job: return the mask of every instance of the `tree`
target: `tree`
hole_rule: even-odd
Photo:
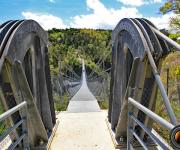
[[[180,1],[178,0],[169,0],[160,8],[160,12],[164,14],[168,13],[173,11],[174,13],[179,14],[180,12]]]
[[[180,1],[178,0],[169,0],[160,8],[160,12],[163,14],[166,14],[170,12],[175,12],[173,13],[178,14],[176,16],[171,18],[170,25],[171,29],[173,32],[174,33],[170,33],[169,37],[173,39],[174,40],[176,40],[179,44],[180,42],[180,38],[179,40],[180,34]]]
[[[53,29],[48,31],[49,35],[49,57],[51,69],[52,77],[54,73],[54,75],[58,75],[59,71],[58,65],[60,62],[59,58],[61,58],[61,69],[62,71],[66,71],[65,65],[69,65],[73,68],[75,72],[79,73],[80,76],[81,72],[81,64],[79,60],[79,58],[84,58],[86,61],[86,71],[92,72],[90,71],[95,69],[97,74],[103,71],[103,69],[109,69],[107,67],[109,67],[111,61],[111,57],[110,55],[106,56],[111,50],[110,40],[111,38],[111,30],[105,30],[99,29],[101,30],[83,29],[76,29],[72,28],[68,29],[57,29]],[[97,63],[99,59],[104,60],[105,65],[105,68],[96,64]]]
[[[180,1],[178,0],[168,0],[160,9],[160,11],[162,14],[166,14],[170,12],[175,12],[173,13],[178,14],[176,16],[171,18],[170,25],[170,26],[173,31],[173,33],[170,33],[169,36],[171,39],[176,40],[179,44],[180,42]],[[175,77],[175,80],[177,88],[178,96],[180,100],[180,66],[175,66],[177,67],[173,69],[173,73]]]

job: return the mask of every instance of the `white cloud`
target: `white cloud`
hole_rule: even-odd
[[[157,3],[161,3],[163,1],[161,0],[116,0],[122,3],[123,5],[136,6],[136,7],[149,4]]]
[[[49,0],[49,2],[54,3],[55,3],[55,0]]]
[[[71,27],[82,28],[114,28],[115,26],[120,20],[121,19],[125,17],[127,18],[130,17],[134,18],[135,17],[142,17],[142,16],[138,11],[136,8],[130,8],[122,7],[119,9],[115,9],[111,8],[109,9],[104,6],[99,0],[87,0],[87,6],[88,8],[93,10],[93,13],[86,15],[81,15],[72,17]]]
[[[109,10],[102,2],[101,4],[100,0],[86,0],[87,6],[88,11],[90,8],[92,11],[92,13],[85,15],[80,15],[72,17],[71,20],[70,26],[72,27],[79,28],[95,28],[93,29],[102,28],[109,28],[113,29],[122,18],[141,18],[143,17],[148,19],[154,23],[157,27],[161,29],[164,28],[168,28],[169,22],[171,17],[175,16],[176,15],[172,13],[168,14],[158,17],[147,17],[140,13],[137,8],[133,7],[122,7],[118,9],[109,8]],[[136,5],[140,5],[142,3],[147,3],[145,2],[152,3],[159,3],[163,1],[161,0],[120,0],[118,1],[130,2],[128,3],[132,2],[131,4],[136,3]]]
[[[38,22],[44,29],[61,28],[73,27],[76,28],[91,28],[96,29],[100,28],[107,29],[113,29],[122,18],[140,18],[144,17],[148,19],[154,23],[157,27],[161,29],[164,28],[168,28],[170,18],[176,15],[172,13],[171,13],[158,17],[146,17],[141,14],[136,7],[126,7],[124,6],[118,9],[111,8],[107,8],[104,4],[99,1],[101,0],[86,0],[87,8],[88,10],[92,10],[92,13],[85,15],[84,14],[75,16],[69,18],[70,25],[65,25],[62,19],[56,16],[54,16],[50,14],[37,13],[29,12],[22,12],[22,16],[23,15],[25,19],[32,19]],[[162,0],[150,0],[153,2],[159,2]]]
[[[166,28],[166,30],[169,26],[170,18],[177,16],[175,15],[177,14],[170,13],[168,14],[166,14],[160,17],[152,17],[146,18],[149,20],[154,24],[160,29],[162,29]]]
[[[118,1],[125,5],[138,6],[144,5],[145,1],[143,0],[116,0]]]
[[[62,19],[56,16],[54,16],[50,14],[32,13],[34,12],[22,12],[22,17],[23,15],[25,19],[32,19],[36,21],[46,30],[54,28],[65,28],[68,27],[64,24]]]
[[[163,1],[161,0],[154,0],[154,3],[161,3]]]

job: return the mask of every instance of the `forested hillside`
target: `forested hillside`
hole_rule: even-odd
[[[50,65],[52,74],[58,74],[59,68],[60,63],[62,71],[65,69],[66,65],[70,65],[75,71],[77,73],[81,73],[80,71],[81,65],[80,58],[84,58],[86,64],[87,70],[88,71],[94,70],[95,68],[96,72],[100,72],[104,69],[109,67],[110,65],[111,54],[110,56],[111,46],[110,42],[111,38],[111,30],[102,30],[80,29],[75,29],[69,28],[71,29],[53,29],[48,31],[49,35],[49,53]],[[104,64],[104,68],[95,64],[100,60],[102,60]]]

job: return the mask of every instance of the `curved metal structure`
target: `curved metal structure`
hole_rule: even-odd
[[[133,149],[134,146],[140,146],[147,150],[150,142],[158,145],[163,149],[170,149],[152,131],[153,120],[170,131],[170,138],[172,145],[175,149],[180,149],[179,139],[180,135],[180,128],[177,124],[176,119],[163,85],[160,78],[159,73],[161,66],[161,59],[171,51],[170,47],[174,47],[180,51],[180,45],[176,43],[164,35],[149,21],[145,19],[128,19],[126,18],[121,20],[113,31],[112,40],[112,59],[111,76],[109,104],[108,119],[111,124],[111,128],[115,134],[115,138],[123,147],[127,145],[127,149]],[[6,124],[7,129],[0,137],[0,142],[9,135],[13,143],[8,149],[13,149],[17,147],[20,149],[45,149],[50,135],[56,122],[54,103],[52,96],[52,92],[50,71],[48,59],[47,38],[47,33],[40,27],[38,23],[32,20],[12,20],[0,25],[0,101],[5,112],[0,115],[0,121]],[[154,113],[156,102],[156,96],[158,87],[160,91],[170,119],[170,123],[166,120]],[[74,76],[66,76],[67,82],[58,82],[57,90],[62,83],[62,92],[68,88],[79,87],[80,82],[75,82],[80,78],[69,66],[68,69]],[[98,79],[96,78],[89,78],[92,80]],[[72,85],[68,80],[73,81]],[[77,80],[73,79],[76,75]],[[86,97],[83,93],[79,93]],[[84,73],[84,80],[86,75]],[[83,69],[84,72],[84,64]]]
[[[161,67],[161,58],[167,54],[171,51],[168,45],[174,46],[178,50],[180,50],[180,46],[170,39],[166,37],[156,29],[154,25],[149,21],[145,19],[128,19],[126,18],[121,20],[115,28],[112,35],[112,61],[111,78],[110,91],[109,106],[108,119],[111,124],[111,128],[115,133],[115,137],[118,142],[124,141],[128,140],[129,148],[133,146],[133,142],[132,142],[135,136],[137,140],[142,138],[141,145],[143,140],[147,140],[149,136],[145,131],[138,123],[134,121],[134,123],[130,116],[128,121],[128,113],[133,114],[134,117],[146,127],[150,130],[152,129],[152,118],[140,109],[135,105],[127,103],[132,103],[127,99],[130,97],[140,104],[145,107],[152,112],[155,110],[156,100],[157,88],[159,88],[161,93],[171,121],[172,127],[176,126],[177,122],[164,88],[159,75],[159,71]],[[135,133],[132,135],[130,134]]]
[[[40,27],[38,23],[32,20],[16,20],[14,21],[9,21],[5,23],[0,26],[0,99],[2,103],[4,110],[6,111],[14,107],[24,101],[28,102],[27,103],[26,111],[19,111],[15,114],[11,116],[8,122],[8,126],[12,126],[20,120],[25,117],[27,122],[27,138],[30,148],[32,149],[46,144],[56,121],[55,120],[55,116],[54,103],[52,97],[52,93],[50,73],[48,58],[47,41],[47,33]],[[11,134],[11,138],[15,141],[15,138],[19,137],[19,131],[16,131],[15,134]]]

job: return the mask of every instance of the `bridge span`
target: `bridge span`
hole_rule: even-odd
[[[47,33],[41,27],[38,23],[32,20],[11,20],[0,25],[0,101],[4,113],[0,115],[0,120],[5,126],[5,128],[0,136],[0,142],[6,139],[10,139],[9,145],[6,149],[11,150],[15,149],[34,150],[58,149],[67,150],[71,149],[76,150],[105,150],[124,149],[132,150],[135,149],[161,149],[165,150],[176,149],[180,149],[180,125],[171,106],[170,102],[159,74],[161,67],[162,59],[171,52],[175,50],[180,51],[180,45],[160,32],[151,22],[146,19],[140,18],[123,18],[117,25],[113,31],[112,36],[112,59],[109,104],[108,112],[100,110],[99,106],[95,97],[88,88],[84,61],[82,61],[82,72],[81,85],[77,93],[71,98],[66,112],[62,112],[55,114],[54,102],[53,97],[47,45],[48,41]],[[166,108],[169,119],[169,121],[155,113],[156,99],[158,88],[162,97],[162,104]],[[154,123],[158,124],[167,130],[169,134],[168,143],[159,135],[154,131],[153,126]],[[74,82],[71,87],[77,86],[80,82]]]
[[[77,93],[72,97],[70,101],[66,112],[61,112],[57,117],[60,122],[54,138],[51,145],[51,149],[53,150],[57,150],[61,147],[61,150],[67,150],[71,149],[78,150],[98,150],[96,149],[105,150],[115,150],[113,143],[111,140],[111,137],[108,130],[106,122],[107,115],[107,111],[100,111],[100,109],[96,99],[87,86],[86,73],[85,67],[84,60],[82,60],[82,73],[81,86]],[[66,130],[63,129],[66,128]]]
[[[100,109],[96,99],[94,95],[92,94],[87,85],[86,72],[85,67],[84,60],[82,60],[82,77],[81,86],[77,93],[72,97],[69,103],[67,110],[69,112],[96,112],[100,111]]]

